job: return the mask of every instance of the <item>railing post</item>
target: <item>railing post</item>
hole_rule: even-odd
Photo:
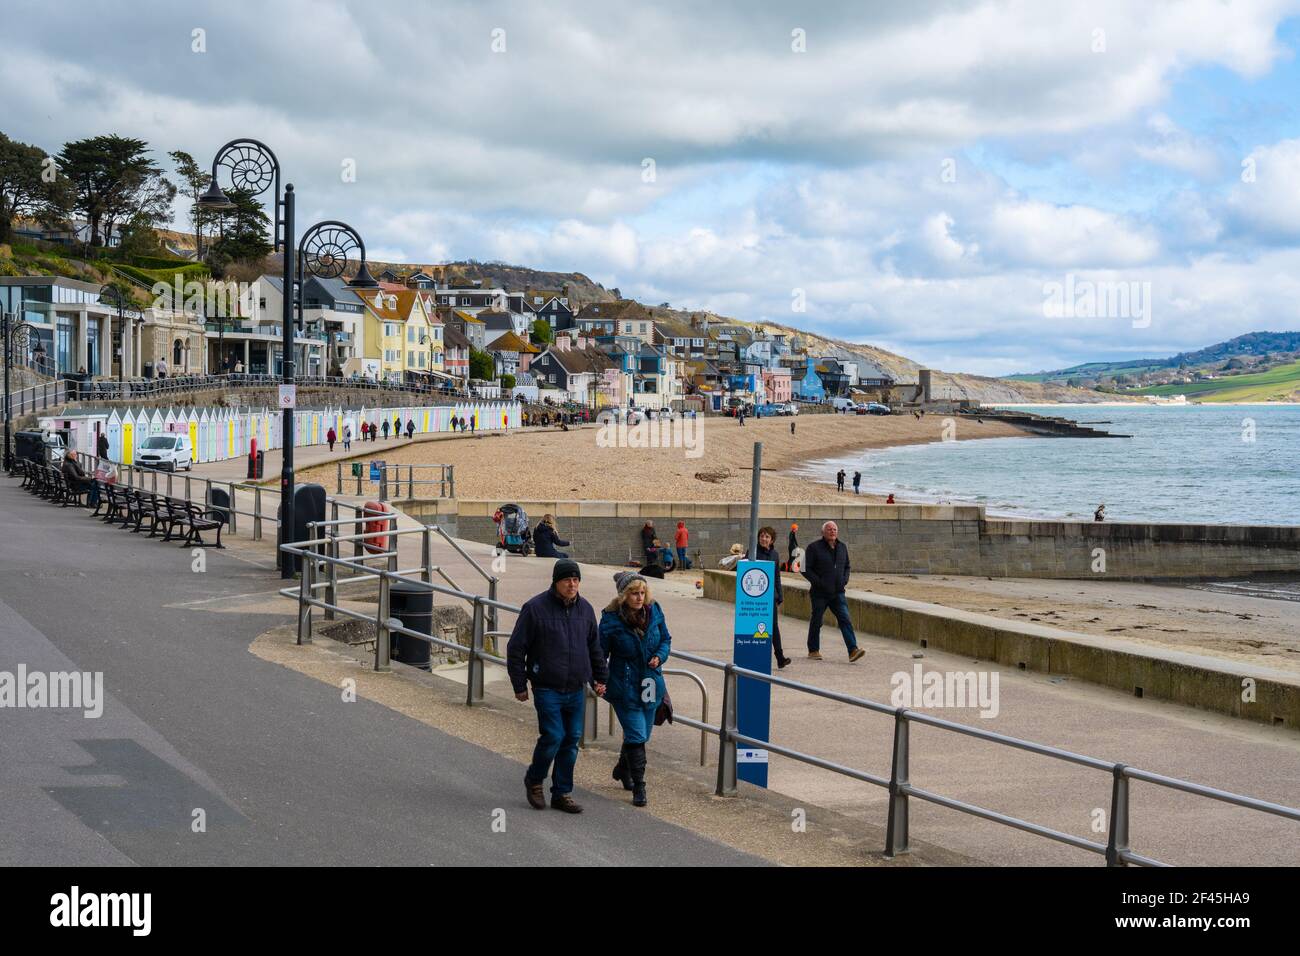
[[[450,486],[450,493],[448,497],[455,498],[455,488],[454,465],[448,466]]]
[[[1113,776],[1112,798],[1110,812],[1110,822],[1106,855],[1107,867],[1123,867],[1127,865],[1118,854],[1129,849],[1129,779],[1126,774],[1126,767],[1122,764],[1115,764],[1112,770]]]
[[[297,634],[297,645],[311,643],[311,605],[307,602],[311,596],[311,589],[314,578],[314,570],[315,562],[310,552],[302,556],[302,571],[299,590],[299,604]],[[293,556],[285,555],[281,560],[291,560]]]
[[[387,480],[388,466],[386,465],[381,468],[379,487],[379,501],[383,502],[388,500],[388,484]]]
[[[432,583],[432,577],[431,534],[429,526],[424,526],[422,533],[421,554],[422,580],[426,583]]]
[[[342,494],[342,461],[336,463],[336,494]]]
[[[725,665],[724,675],[723,696],[720,725],[718,771],[715,796],[735,796],[737,792],[737,757],[734,735],[737,731],[737,679],[734,662]]]
[[[494,632],[498,630],[498,615],[499,609],[494,606],[490,606],[488,612],[488,616],[489,630]],[[488,581],[488,597],[494,601],[498,600],[498,579],[494,576]]]
[[[357,519],[354,525],[353,550],[353,557],[359,557],[363,556],[364,550],[361,538],[356,536],[362,535],[364,530],[364,523],[362,519],[363,511],[363,506],[354,506],[354,514]]]
[[[191,501],[191,476],[187,473],[184,478],[185,498],[187,502]]]
[[[598,704],[599,700],[591,686],[584,686],[584,719],[582,735],[580,741],[580,745],[584,750],[587,744],[593,742],[598,739],[599,726],[598,713]]]
[[[261,540],[262,536],[262,529],[261,524],[262,520],[261,499],[262,486],[254,486],[254,513],[253,536],[253,540]]]
[[[335,618],[334,608],[337,603],[337,565],[338,553],[337,526],[330,525],[325,532],[325,540],[321,546],[322,557],[328,559],[326,572],[327,584],[327,605],[324,611],[324,619],[332,622]]]
[[[229,533],[233,534],[237,533],[237,514],[236,489],[234,483],[228,484],[229,496],[229,512],[228,519]]]
[[[476,700],[481,701],[484,695],[483,681],[484,663],[481,657],[484,645],[485,616],[482,602],[476,597],[473,602],[472,613],[472,631],[470,653],[468,658],[466,706],[472,706]]]
[[[909,783],[910,751],[910,725],[905,707],[895,710],[895,724],[890,783],[889,788],[890,797],[885,850],[884,854],[887,859],[909,851],[909,799],[905,789]]]
[[[374,671],[390,671],[390,638],[387,624],[390,612],[390,583],[387,575],[381,572],[379,584],[379,597],[377,607],[375,660],[374,665]]]
[[[173,496],[173,472],[168,472],[166,482],[166,494],[169,498]]]

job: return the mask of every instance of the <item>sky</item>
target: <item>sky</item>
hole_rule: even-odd
[[[226,141],[247,136],[269,144],[296,188],[299,225],[339,218],[358,228],[375,260],[430,262],[470,259],[581,273],[634,299],[795,326],[888,349],[938,369],[996,375],[1060,368],[1086,361],[1166,356],[1253,331],[1296,330],[1300,287],[1300,0],[989,3],[954,1],[788,3],[428,2],[268,0],[258,3],[5,0],[6,52],[0,59],[0,131],[55,153],[67,141],[110,132],[147,139],[161,165],[178,148],[205,164]]]

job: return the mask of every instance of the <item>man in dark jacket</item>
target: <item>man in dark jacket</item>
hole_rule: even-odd
[[[590,683],[598,697],[604,694],[608,668],[600,645],[595,614],[589,602],[579,596],[580,568],[575,561],[564,559],[554,563],[552,588],[523,604],[507,646],[507,669],[517,700],[528,701],[531,681],[540,734],[525,780],[528,803],[535,809],[545,809],[543,784],[553,765],[551,807],[570,813],[582,813],[582,807],[572,800],[573,773],[584,724],[584,687]]]
[[[803,575],[810,583],[810,620],[807,644],[809,659],[821,660],[820,635],[824,613],[829,608],[838,622],[851,662],[855,662],[866,654],[858,645],[846,604],[845,591],[850,573],[848,548],[838,540],[838,528],[834,521],[827,521],[822,527],[822,537],[810,544],[805,553]]]
[[[110,448],[106,432],[100,432],[97,439],[97,449],[96,453],[98,457],[107,461]]]
[[[88,499],[88,505],[98,505],[97,487],[84,471],[75,450],[68,450],[60,467],[64,480],[70,489],[76,492],[89,492],[92,500]]]

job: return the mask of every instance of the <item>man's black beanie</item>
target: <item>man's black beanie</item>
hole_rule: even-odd
[[[581,579],[580,567],[577,562],[569,559],[561,559],[556,561],[553,567],[552,584],[569,577]]]

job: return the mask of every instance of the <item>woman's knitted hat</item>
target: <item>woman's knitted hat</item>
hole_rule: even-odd
[[[629,587],[638,582],[648,587],[646,578],[636,571],[628,570],[616,573],[613,576],[618,593],[622,595]]]

